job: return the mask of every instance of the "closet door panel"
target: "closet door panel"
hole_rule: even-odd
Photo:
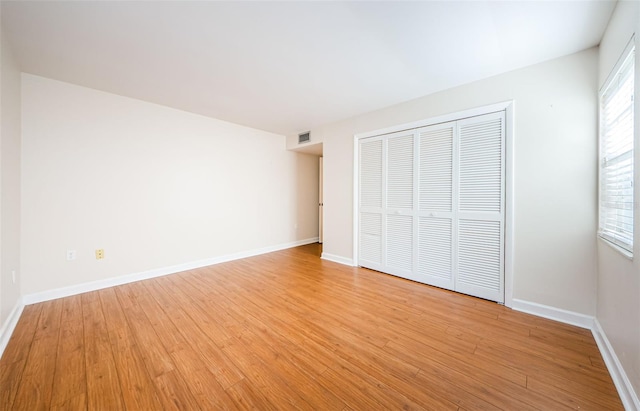
[[[376,208],[380,212],[383,202],[383,139],[377,139],[377,140],[361,142],[360,146],[359,171],[360,196],[359,203],[361,208]]]
[[[392,214],[387,216],[387,230],[386,234],[387,252],[387,266],[390,273],[406,277],[410,275],[413,270],[413,217],[409,215],[398,215]]]
[[[453,255],[454,237],[454,150],[455,122],[426,127],[419,130],[418,166],[419,170],[419,177],[416,182],[419,194],[418,209],[419,220],[418,225],[417,246],[418,254],[417,273],[421,281],[436,286],[453,290],[454,284]]]
[[[360,266],[381,270],[383,266],[383,200],[384,196],[383,177],[383,155],[384,141],[379,138],[360,141],[359,154],[359,209],[359,248]]]
[[[463,212],[483,212],[497,214],[502,212],[503,172],[503,149],[504,125],[503,116],[493,114],[474,118],[459,122],[459,210]]]
[[[421,211],[436,212],[451,212],[453,205],[453,143],[455,127],[455,123],[447,123],[449,124],[427,127],[420,130],[419,166],[420,170],[419,177],[419,207]]]
[[[455,290],[480,297],[500,302],[504,302],[504,249],[503,244],[505,169],[505,141],[504,112],[499,112],[458,121],[459,154],[458,215],[458,244],[456,257],[458,265]]]
[[[453,234],[452,221],[450,218],[419,217],[419,232],[418,247],[419,251],[418,266],[418,273],[424,282],[436,286],[449,289],[453,289],[452,253],[452,238]]]
[[[386,229],[385,236],[386,262],[387,272],[410,279],[413,271],[413,218],[414,196],[414,145],[415,137],[413,131],[393,134],[387,137],[386,194]]]
[[[379,213],[372,213],[362,212],[360,215],[360,254],[362,261],[376,265],[382,265],[382,215]]]
[[[458,261],[458,270],[456,290],[468,294],[496,301],[501,301],[502,277],[502,264],[501,225],[500,221],[485,221],[460,219],[459,224]]]
[[[388,209],[407,209],[409,210],[413,208],[413,187],[414,183],[413,164],[414,138],[413,133],[404,133],[399,135],[390,137],[387,142],[387,197],[386,205]]]

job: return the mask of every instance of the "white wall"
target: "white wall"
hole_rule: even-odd
[[[638,202],[640,191],[638,184],[636,184],[634,193],[636,200],[635,210],[636,214],[634,230],[634,260],[628,259],[602,241],[598,239],[598,283],[597,318],[623,367],[636,393],[640,393],[640,240],[640,223]],[[600,46],[599,73],[599,88],[603,85],[633,34],[640,29],[640,3],[621,0],[617,5]],[[636,104],[635,151],[636,181],[640,181],[640,139],[640,104]],[[636,69],[635,96],[640,96],[640,51],[638,39],[636,36]]]
[[[325,171],[325,234],[323,251],[331,257],[348,260],[352,258],[353,134],[374,130],[509,100],[515,100],[515,176],[515,191],[514,298],[593,316],[596,311],[596,161],[597,155],[596,138],[597,116],[596,92],[598,52],[596,48],[427,96],[405,103],[311,130],[314,142],[323,142]],[[295,136],[287,136],[288,147],[295,147]]]
[[[317,157],[285,151],[285,137],[132,99],[26,74],[22,74],[22,291],[25,295],[119,276],[317,237],[317,191],[305,187],[309,181],[317,177]],[[105,248],[106,259],[95,260],[94,249]],[[77,250],[76,261],[66,261],[67,249]]]
[[[0,78],[0,330],[7,321],[11,312],[18,304],[20,297],[20,128],[20,73],[5,35],[1,33]],[[16,271],[16,283],[12,278],[12,271]]]

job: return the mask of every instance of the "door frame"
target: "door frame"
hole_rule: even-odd
[[[353,266],[359,266],[359,228],[358,224],[359,206],[359,143],[361,139],[393,133],[462,119],[501,111],[505,111],[505,217],[504,240],[504,306],[513,307],[514,225],[514,166],[513,162],[514,152],[514,101],[511,100],[485,106],[474,108],[408,123],[401,124],[371,131],[355,134],[353,144],[353,252]]]
[[[324,175],[323,156],[319,156],[319,187],[318,191],[319,197],[319,218],[318,229],[319,233],[318,237],[318,241],[321,245],[323,243],[324,231],[324,214],[323,210],[324,196]]]

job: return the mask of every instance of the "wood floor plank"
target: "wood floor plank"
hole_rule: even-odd
[[[139,347],[127,321],[114,289],[110,288],[98,291],[102,305],[108,332],[119,377],[124,403],[128,410],[153,410],[162,408],[158,395],[145,366]]]
[[[49,409],[51,402],[53,382],[56,371],[56,360],[60,328],[60,322],[63,300],[54,300],[43,303],[42,312],[40,316],[30,351],[25,366],[24,372],[21,378],[21,382],[14,401],[14,408],[21,407],[32,410]]]
[[[530,352],[529,348],[520,348],[500,344],[492,341],[479,344],[474,354],[494,363],[513,368],[527,375],[542,377],[547,380],[556,379],[563,381],[578,381],[580,385],[611,395],[615,392],[615,388],[612,384],[608,373],[596,367],[588,367],[583,365],[575,364],[565,360],[560,356],[549,357],[541,356]]]
[[[230,409],[232,402],[217,379],[215,373],[226,381],[226,374],[221,372],[213,360],[220,359],[222,355],[212,356],[211,350],[207,350],[205,356],[208,360],[203,362],[202,347],[213,349],[213,345],[199,329],[182,311],[154,281],[149,281],[144,285],[149,291],[148,296],[154,295],[160,311],[149,301],[143,302],[143,307],[148,314],[154,314],[150,319],[157,333],[163,335],[172,335],[171,339],[164,341],[165,347],[172,358],[178,373],[190,381],[189,388],[190,392],[203,409]],[[213,364],[213,370],[209,367]],[[242,378],[238,377],[235,382]]]
[[[263,392],[259,390],[254,386],[250,384],[247,380],[242,380],[225,390],[234,402],[234,409],[241,410],[262,410],[269,411],[278,409],[266,396]]]
[[[262,360],[253,353],[252,349],[239,340],[225,346],[223,349],[228,356],[241,360],[240,366],[243,372],[246,376],[246,380],[259,389],[277,408],[284,409],[312,409],[310,405],[306,402],[282,380],[281,376],[273,373],[268,366],[264,364]]]
[[[259,334],[247,330],[243,335],[243,340],[246,346],[266,365],[294,391],[313,409],[339,409],[345,407],[344,403],[316,382],[319,375],[304,369],[300,367],[303,363],[294,351],[290,351],[273,334],[257,329]],[[294,385],[288,382],[295,382]]]
[[[151,322],[147,316],[143,307],[148,302],[143,285],[133,283],[122,286],[122,293],[119,287],[116,292],[120,301],[128,307],[125,312],[129,326],[133,331],[147,370],[156,388],[160,401],[165,409],[199,409],[198,401],[194,397],[189,389],[187,380],[183,379],[176,370],[174,361],[164,346],[163,338],[158,335]]]
[[[103,314],[102,307],[98,292],[82,294],[82,307],[84,331],[84,340],[87,386],[87,401],[89,410],[100,410],[104,409],[115,410],[125,409],[120,383],[111,345],[105,318]]]
[[[354,391],[358,393],[356,398],[349,401],[348,406],[355,409],[362,408],[361,402],[364,395],[367,399],[367,402],[372,409],[389,409],[418,410],[452,410],[456,408],[454,404],[437,402],[437,404],[426,402],[417,403],[403,393],[394,389],[377,379],[362,372],[349,364],[343,363],[333,368],[329,369],[323,374],[322,378],[327,378],[333,380],[330,382],[325,379],[324,381],[331,389],[347,398],[353,398]],[[334,381],[341,381],[340,387],[331,383]]]
[[[220,341],[216,332],[219,328],[206,327],[213,322],[206,314],[198,312],[195,319],[190,316],[198,310],[192,306],[192,302],[183,294],[172,292],[176,288],[166,288],[161,280],[146,283],[149,290],[161,304],[167,315],[188,343],[191,349],[201,353],[201,364],[207,368],[214,376],[223,389],[228,388],[244,378],[244,376],[230,359],[225,356],[215,341]],[[210,338],[213,332],[214,339]],[[224,341],[220,344],[224,347]]]
[[[529,376],[527,380],[527,389],[539,393],[553,393],[553,399],[573,409],[588,410],[603,410],[614,409],[619,405],[617,401],[602,396],[592,390],[586,389],[582,387],[577,388],[570,381],[566,381],[564,385],[558,386],[557,384],[549,383],[536,377]]]
[[[164,373],[155,377],[154,381],[161,395],[163,402],[163,408],[166,410],[175,410],[179,411],[184,410],[201,410],[199,403],[188,388],[187,383],[176,371],[172,370]]]
[[[363,409],[491,410],[559,410],[568,409],[623,410],[622,404],[590,331],[510,310],[497,304],[361,268],[350,267],[320,259],[320,245],[312,244],[26,307],[0,362],[0,409],[82,409],[93,410],[218,409],[240,410],[320,409],[349,411]]]
[[[208,300],[206,296],[200,293],[200,290],[194,288],[186,277],[169,276],[157,279],[159,284],[165,291],[172,290],[171,297],[181,303],[188,305],[190,308],[187,314],[217,347],[224,347],[228,341],[232,340],[233,336],[231,330],[224,326],[226,317],[225,313],[214,312],[210,312],[208,305]]]
[[[69,409],[82,410],[87,408],[87,384],[86,372],[82,300],[81,296],[77,295],[62,300],[62,312],[56,366],[56,371],[54,379],[51,405],[52,409]]]
[[[13,408],[14,401],[23,376],[26,362],[26,358],[25,360],[11,362],[7,361],[3,362],[0,370],[2,374],[2,379],[0,379],[0,394],[1,398],[0,409],[4,410],[8,410]]]
[[[44,305],[40,304],[30,305],[25,307],[14,332],[8,344],[0,361],[0,396],[0,409],[11,409],[22,378],[27,358],[36,332],[38,321]]]
[[[463,406],[470,410],[495,411],[499,410],[498,407],[480,398],[474,394],[460,387],[454,381],[453,383],[448,380],[443,379],[438,375],[429,371],[424,372],[420,371],[416,377],[416,384],[425,387],[425,391],[430,395],[440,395],[445,397],[449,401],[459,407]]]
[[[460,388],[465,394],[469,394],[501,409],[533,410],[537,409],[518,399],[519,395],[511,395],[524,392],[525,388],[489,373],[485,373],[452,359],[444,359],[434,351],[425,355],[412,356],[413,361],[420,366],[422,375],[427,374],[437,377],[440,381],[447,382]],[[401,357],[406,356],[408,352],[414,352],[409,348],[393,342],[384,347],[391,353]]]
[[[319,377],[318,382],[327,387],[337,396],[341,398],[353,409],[368,409],[372,410],[377,409],[381,409],[383,406],[370,396],[367,392],[362,390],[355,382],[343,379],[341,375],[332,369],[328,369]]]
[[[130,284],[116,288],[116,293],[125,314],[128,325],[134,336],[137,345],[141,347],[140,352],[143,358],[144,363],[152,379],[167,372],[174,370],[174,366],[173,362],[163,346],[162,341],[156,333],[143,310],[138,303],[136,298],[135,288]]]
[[[174,360],[178,371],[184,379],[189,381],[189,390],[201,408],[206,410],[213,409],[217,410],[232,409],[232,400],[213,374],[203,362],[198,352],[188,349],[175,351],[170,354]]]
[[[3,363],[25,360],[28,355],[30,346],[36,332],[40,316],[45,306],[50,307],[45,303],[27,305],[24,309],[13,334],[5,349],[2,357]]]

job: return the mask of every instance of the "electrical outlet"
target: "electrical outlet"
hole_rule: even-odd
[[[66,257],[67,261],[71,261],[76,259],[77,254],[76,250],[67,250],[67,252]]]
[[[105,257],[104,253],[104,249],[96,249],[95,251],[95,255],[97,260],[104,259]]]
[[[14,285],[16,282],[16,271],[14,270],[13,269],[11,273],[12,275],[12,279]]]

